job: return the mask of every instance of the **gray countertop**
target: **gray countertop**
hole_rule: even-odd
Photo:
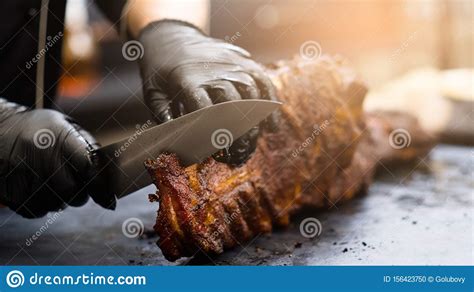
[[[127,238],[122,232],[122,222],[131,217],[140,219],[148,231],[154,223],[157,204],[149,204],[147,194],[155,191],[153,185],[119,201],[116,212],[104,210],[90,202],[80,208],[69,208],[57,215],[31,220],[24,219],[5,208],[0,210],[0,264],[5,265],[154,265],[186,264],[249,265],[473,265],[473,214],[474,180],[473,175],[474,147],[440,146],[435,148],[429,158],[419,162],[414,172],[411,167],[379,175],[366,195],[362,195],[351,201],[328,210],[307,210],[295,217],[291,226],[284,230],[275,231],[272,235],[262,235],[246,245],[226,252],[218,257],[209,258],[205,255],[199,255],[192,259],[184,259],[174,263],[167,262],[155,244],[156,238],[148,238],[146,233],[140,238]],[[317,218],[323,226],[321,236],[308,240],[299,233],[299,222],[308,217]]]

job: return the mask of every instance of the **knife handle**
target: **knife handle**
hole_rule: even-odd
[[[96,203],[106,209],[115,210],[116,206],[116,198],[115,194],[111,191],[110,184],[109,165],[111,162],[101,150],[102,149],[97,149],[92,153],[91,157],[93,164],[94,170],[88,187],[91,191],[90,190],[90,195],[94,201]]]

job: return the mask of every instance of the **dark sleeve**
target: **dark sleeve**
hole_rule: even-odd
[[[120,20],[122,13],[122,11],[127,1],[128,0],[94,0],[97,5],[99,8],[103,13],[116,27],[120,27]]]

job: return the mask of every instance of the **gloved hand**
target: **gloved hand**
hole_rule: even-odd
[[[56,211],[63,208],[67,205],[80,206],[88,201],[89,183],[95,172],[91,155],[91,151],[97,148],[98,144],[92,136],[78,125],[70,118],[58,112],[51,110],[31,110],[0,98],[0,203],[9,207],[24,217],[30,218],[43,216],[49,211]]]
[[[192,25],[184,22],[173,20],[162,20],[150,24],[141,31],[139,41],[143,46],[144,54],[140,62],[140,66],[145,100],[158,123],[162,123],[179,116],[220,102],[243,99],[262,99],[276,100],[275,89],[260,65],[251,59],[249,53],[241,48],[226,42],[209,37]],[[233,143],[229,150],[215,158],[221,161],[234,164],[242,164],[255,149],[258,135],[259,127],[255,127],[245,135]],[[274,115],[266,121],[272,130],[275,126],[278,118]]]

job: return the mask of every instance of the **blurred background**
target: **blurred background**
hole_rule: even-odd
[[[210,35],[243,47],[251,52],[256,60],[265,63],[298,55],[306,43],[317,43],[317,54],[341,55],[348,59],[369,85],[371,89],[364,105],[366,109],[395,109],[407,111],[417,116],[426,129],[441,135],[443,142],[454,142],[474,145],[473,82],[473,0],[211,0]],[[217,264],[260,265],[355,265],[366,264],[409,265],[472,264],[472,215],[474,148],[439,144],[428,158],[419,162],[413,170],[401,169],[395,174],[378,177],[368,194],[335,209],[314,213],[324,223],[324,235],[321,239],[304,241],[303,249],[298,223],[283,232],[277,232],[270,237],[262,237],[247,247],[227,252],[217,260]],[[141,82],[136,62],[126,60],[122,54],[122,42],[114,27],[89,0],[68,0],[63,50],[63,72],[58,91],[58,107],[78,120],[81,125],[93,133],[103,145],[130,135],[151,118],[141,96]],[[4,208],[0,214],[1,245],[0,264],[45,264],[168,265],[148,231],[137,240],[123,236],[123,223],[130,218],[139,218],[149,230],[154,223],[156,204],[150,204],[146,195],[157,190],[150,186],[120,201],[116,211],[106,211],[89,201],[85,207],[65,209],[62,222],[55,224],[32,246],[23,243],[44,226],[46,218],[27,220]],[[200,264],[186,261],[177,264]]]
[[[323,54],[338,54],[347,58],[362,75],[372,89],[381,88],[383,96],[383,86],[406,73],[418,68],[430,73],[430,78],[415,83],[428,85],[437,83],[433,73],[438,73],[437,69],[469,68],[473,66],[473,1],[466,0],[304,0],[251,0],[212,0],[210,31],[212,35],[248,49],[259,62],[266,63],[298,54],[303,43],[316,40]],[[134,130],[136,124],[141,124],[149,118],[147,110],[141,100],[141,85],[137,64],[124,59],[121,52],[121,41],[112,24],[106,20],[98,9],[87,0],[69,0],[67,5],[65,44],[63,50],[65,71],[59,86],[59,107],[77,119],[85,127],[94,133],[102,143],[108,143]],[[467,79],[467,94],[472,97],[472,74]],[[369,97],[368,107],[377,108],[382,103]],[[446,107],[447,103],[442,103],[432,110],[431,117],[441,107]],[[404,98],[413,99],[409,92],[403,92]],[[472,103],[468,103],[471,112],[466,114],[472,118]],[[432,127],[432,118],[424,122]],[[405,101],[395,106],[406,107]],[[399,93],[393,100],[402,100]]]

